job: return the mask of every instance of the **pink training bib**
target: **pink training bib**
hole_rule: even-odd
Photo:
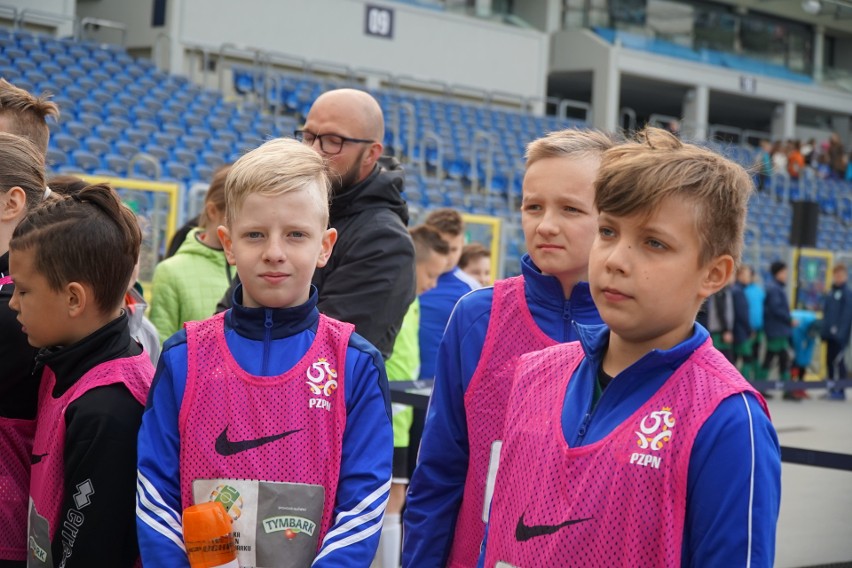
[[[649,400],[605,438],[587,446],[572,448],[565,441],[561,418],[568,383],[583,356],[579,342],[554,347],[523,357],[511,397],[501,463],[494,496],[485,566],[535,567],[594,567],[679,566],[683,537],[689,460],[695,438],[704,423],[726,397],[753,390],[708,340],[679,368]]]
[[[448,564],[451,568],[472,568],[476,565],[484,532],[491,492],[498,459],[507,402],[512,386],[516,362],[521,355],[548,347],[557,343],[540,330],[533,319],[526,301],[523,276],[519,276],[495,282],[490,320],[479,363],[465,394],[464,400],[469,440],[469,460],[464,492],[456,524],[454,538]]]

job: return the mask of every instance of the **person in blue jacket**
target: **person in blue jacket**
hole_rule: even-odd
[[[822,339],[826,342],[826,377],[838,380],[843,380],[847,378],[849,366],[852,366],[852,361],[845,361],[843,356],[844,350],[850,342],[850,333],[852,333],[852,290],[848,285],[848,269],[845,264],[839,263],[832,270],[832,286],[825,294],[822,307],[823,317],[820,334]],[[834,387],[828,394],[828,398],[836,400],[845,400],[845,389]]]
[[[778,362],[778,379],[782,381],[790,381],[790,353],[792,330],[796,324],[791,315],[787,293],[785,289],[788,276],[788,267],[783,261],[777,260],[770,264],[771,281],[766,283],[765,288],[766,295],[764,301],[764,331],[766,338],[766,352],[761,370],[764,378],[768,378],[775,360]],[[785,391],[783,398],[787,400],[801,400],[791,391]]]
[[[683,143],[660,129],[647,128],[636,141],[605,152],[595,184],[599,228],[589,259],[589,286],[606,326],[577,325],[580,342],[558,345],[520,357],[509,403],[487,534],[478,566],[596,566],[772,567],[774,559],[776,526],[780,504],[780,448],[763,399],[713,346],[708,333],[694,318],[703,300],[726,285],[742,250],[746,210],[752,183],[745,169],[708,150]]]
[[[513,361],[523,353],[559,342],[576,340],[574,322],[595,323],[601,322],[585,282],[589,249],[595,233],[594,180],[601,154],[616,143],[609,135],[596,131],[562,130],[529,143],[521,209],[524,235],[528,252],[522,259],[522,274],[467,294],[456,304],[438,352],[436,376],[417,465],[412,476],[404,519],[403,566],[420,568],[475,565],[485,523],[482,509],[487,503],[488,480],[496,466],[495,451],[499,452],[500,431]]]
[[[314,150],[291,139],[273,139],[237,160],[226,180],[226,225],[218,227],[229,263],[235,264],[242,278],[234,292],[232,308],[203,322],[191,322],[165,342],[142,421],[138,444],[137,525],[142,561],[146,568],[175,568],[188,566],[181,526],[181,512],[190,505],[209,500],[222,501],[233,520],[240,565],[268,566],[285,555],[292,566],[368,568],[375,556],[391,484],[393,446],[388,385],[381,354],[348,325],[318,313],[318,291],[310,282],[315,269],[327,262],[336,238],[336,229],[327,229],[329,180],[322,157]]]
[[[446,326],[456,302],[467,293],[480,287],[479,282],[458,267],[464,244],[465,228],[463,217],[459,211],[449,208],[442,208],[431,211],[423,222],[438,231],[442,239],[449,243],[450,249],[445,270],[438,279],[436,286],[419,296],[420,306],[420,326],[419,330],[420,368],[419,379],[432,379],[435,375],[437,350]]]
[[[751,326],[750,317],[750,309],[746,289],[751,283],[753,271],[749,265],[742,265],[738,268],[736,279],[731,288],[732,294],[734,316],[733,335],[733,350],[736,364],[740,371],[747,380],[754,381],[755,377],[753,350],[754,332]]]

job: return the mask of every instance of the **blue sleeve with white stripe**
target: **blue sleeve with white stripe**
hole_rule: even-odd
[[[393,449],[393,438],[390,413],[390,401],[384,364],[378,351],[359,336],[352,335],[346,361],[347,420],[342,449],[341,466],[333,524],[324,539],[319,552],[312,566],[316,568],[352,568],[369,566],[376,553],[391,484]]]
[[[178,414],[185,387],[186,368],[185,363],[185,335],[182,331],[168,341],[160,358],[142,422],[138,439],[137,516],[137,531],[141,558],[146,568],[177,568],[189,566],[183,543],[181,524],[181,500],[180,491]],[[184,364],[174,368],[175,351],[184,351],[184,356],[177,359]],[[183,340],[182,344],[170,349],[177,342]]]
[[[690,459],[682,566],[697,567],[727,566],[760,568],[774,566],[776,525],[779,513],[781,464],[779,442],[772,424],[756,399],[750,393],[730,397],[722,402],[698,433]]]

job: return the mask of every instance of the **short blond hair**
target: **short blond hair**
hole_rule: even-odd
[[[50,132],[46,122],[48,116],[59,119],[59,107],[53,102],[49,101],[49,96],[37,97],[5,80],[0,77],[0,115],[8,119],[9,132],[23,137],[31,141],[40,151],[43,156],[47,153]]]
[[[613,136],[601,131],[589,129],[566,129],[552,132],[527,144],[525,155],[527,168],[539,160],[557,157],[584,158],[589,157],[598,157],[618,143]]]
[[[329,214],[329,192],[330,184],[324,159],[313,149],[293,139],[279,138],[270,140],[238,159],[233,165],[225,181],[226,222],[229,227],[233,225],[240,208],[248,195],[278,196],[301,190],[308,191],[315,200],[325,228]]]
[[[748,200],[753,189],[752,177],[741,166],[710,150],[682,142],[670,133],[658,128],[647,127],[636,135],[636,140],[616,146],[603,155],[596,182],[596,206],[598,211],[621,217],[640,215],[651,216],[664,199],[675,197],[684,199],[695,206],[695,224],[701,247],[698,261],[701,266],[722,255],[729,253],[737,264],[741,257]]]

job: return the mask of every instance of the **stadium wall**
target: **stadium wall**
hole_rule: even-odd
[[[189,69],[186,62],[174,56],[180,46],[206,46],[214,53],[224,43],[286,54],[308,60],[348,66],[354,70],[369,69],[387,74],[412,76],[421,80],[429,80],[532,99],[543,99],[545,95],[549,44],[547,34],[541,31],[510,26],[437,10],[390,2],[377,5],[393,10],[393,32],[390,38],[369,36],[365,33],[366,5],[371,3],[364,0],[289,0],[285,3],[266,0],[170,0],[165,30],[150,29],[151,1],[96,0],[80,3],[80,12],[126,23],[130,26],[128,46],[141,47],[140,41],[151,46],[160,32],[165,31],[172,39],[172,69]]]

